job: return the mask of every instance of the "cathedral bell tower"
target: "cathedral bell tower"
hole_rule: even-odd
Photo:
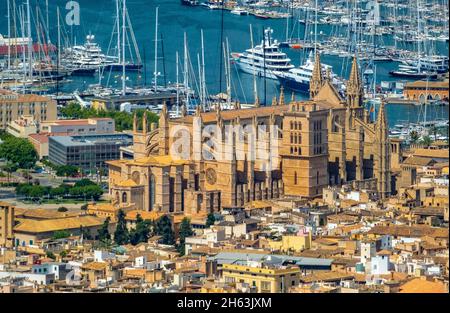
[[[358,61],[356,56],[354,56],[350,76],[346,88],[347,99],[347,103],[350,108],[357,108],[362,107],[363,101],[364,92],[359,70]]]
[[[391,192],[391,183],[390,142],[388,135],[388,126],[386,114],[385,109],[385,102],[383,98],[380,106],[378,115],[377,120],[375,126],[375,133],[376,139],[375,146],[377,158],[375,166],[375,176],[377,179],[377,188],[381,198],[385,198],[389,196]]]
[[[312,76],[310,82],[310,99],[312,100],[317,95],[323,84],[322,70],[321,69],[320,55],[318,51],[316,51],[314,64]]]

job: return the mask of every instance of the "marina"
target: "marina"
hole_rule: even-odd
[[[234,107],[233,103],[252,104],[258,99],[263,105],[270,105],[270,99],[279,95],[281,85],[299,99],[307,99],[309,95],[309,83],[314,65],[314,54],[319,52],[322,63],[322,75],[329,75],[332,82],[343,95],[352,60],[355,55],[361,66],[367,105],[377,107],[381,98],[386,98],[391,125],[406,110],[413,116],[415,108],[435,104],[439,107],[448,104],[448,97],[427,101],[406,98],[402,86],[409,81],[442,81],[448,73],[448,30],[441,25],[448,25],[448,17],[443,14],[448,8],[438,1],[417,0],[409,6],[406,1],[398,0],[393,3],[379,1],[371,8],[367,2],[337,1],[200,1],[194,0],[178,1],[162,0],[157,6],[148,3],[145,13],[139,10],[139,3],[117,0],[112,7],[102,6],[105,18],[100,18],[94,7],[85,4],[80,26],[68,27],[63,23],[64,13],[56,6],[48,8],[33,1],[22,3],[10,0],[7,6],[3,5],[0,9],[9,21],[0,30],[0,51],[1,59],[0,86],[21,92],[47,94],[54,98],[71,98],[84,105],[89,105],[94,97],[122,96],[129,94],[174,93],[176,100],[172,115],[179,115],[183,103],[192,114],[198,104],[211,110],[218,101],[225,109]],[[427,119],[448,118],[448,113],[444,110],[439,114],[429,111]],[[188,15],[193,24],[187,25],[177,20],[179,14]],[[401,87],[395,89],[382,87],[394,82]],[[179,7],[185,10],[173,14]],[[170,34],[171,40],[163,40]],[[44,21],[47,15],[51,22]]]

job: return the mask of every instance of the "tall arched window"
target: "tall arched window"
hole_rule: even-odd
[[[156,190],[155,186],[156,184],[155,176],[152,174],[150,177],[150,187],[149,189],[150,193],[149,197],[150,201],[150,210],[154,210],[153,209],[155,205],[155,200],[156,194],[155,190]]]
[[[127,194],[128,193],[124,192],[122,194],[122,203],[127,203]]]
[[[298,179],[297,172],[294,172],[294,184],[297,185],[298,183]]]

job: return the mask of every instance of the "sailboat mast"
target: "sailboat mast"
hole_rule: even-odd
[[[179,55],[177,50],[176,53],[176,103],[177,105],[176,107],[177,117],[179,113]]]
[[[60,48],[61,50],[61,40],[60,21],[60,10],[58,5],[57,10],[57,52],[57,72],[59,76],[60,67],[61,53]],[[59,81],[57,78],[57,94],[59,94]]]
[[[126,74],[125,57],[126,53],[125,51],[126,31],[126,0],[123,0],[122,25],[122,94],[125,95],[126,93]]]
[[[200,96],[199,94],[200,100],[200,104],[203,108],[204,107],[203,90],[202,82],[203,83],[201,76],[202,78],[202,70],[200,58],[200,56],[197,52],[197,61],[198,67],[199,85],[199,90]]]
[[[121,62],[121,37],[120,24],[120,20],[119,15],[120,17],[120,12],[119,1],[121,0],[116,0],[116,15],[117,15],[116,19],[117,37],[117,45],[118,61]]]
[[[254,58],[252,58],[253,79],[253,86],[254,96],[255,102],[258,97],[257,85],[256,80],[256,73],[254,63]],[[254,49],[254,45],[253,34],[252,26],[250,23],[250,33],[251,47],[252,51]]]
[[[229,109],[231,106],[231,76],[230,69],[231,67],[229,53],[229,42],[227,37],[226,39],[226,45],[225,49],[226,49],[224,57],[225,57],[226,72],[227,94],[227,105]]]
[[[33,71],[32,52],[32,44],[31,23],[31,19],[30,4],[30,0],[27,0],[26,5],[27,3],[27,34],[29,39],[28,42],[28,59],[29,71],[29,75],[30,79],[31,79],[33,75]]]
[[[11,61],[11,28],[10,11],[10,0],[7,0],[7,10],[8,28],[8,38],[10,42],[9,41],[8,48],[8,66],[8,70],[10,69]]]
[[[318,15],[318,4],[317,0],[315,0],[315,13],[314,30],[314,52],[316,55],[317,51],[317,33]]]
[[[421,68],[421,48],[420,23],[420,11],[419,0],[416,1],[417,7],[417,47],[418,60],[417,64],[418,68],[418,72],[420,72]]]
[[[188,59],[187,40],[187,35],[185,31],[184,36],[184,85],[185,91],[186,103],[189,103],[189,83],[188,78],[189,80],[188,73]]]
[[[48,35],[50,31],[49,26],[49,9],[48,0],[46,0],[46,27]]]
[[[202,63],[201,67],[202,67],[201,73],[201,77],[200,77],[202,84],[202,89],[201,89],[203,100],[205,103],[206,106],[206,88],[205,69],[205,55],[204,40],[203,29],[201,29],[201,43]]]
[[[266,89],[267,85],[266,80],[266,30],[263,26],[263,45],[262,43],[263,49],[263,66],[264,92],[264,105],[266,105],[266,98],[267,94]]]
[[[155,33],[154,56],[154,91],[157,92],[158,74],[158,19],[159,7],[156,7],[156,12],[155,29]]]

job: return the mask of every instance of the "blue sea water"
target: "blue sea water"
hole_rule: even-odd
[[[164,55],[166,74],[166,82],[175,82],[176,74],[176,51],[182,59],[184,31],[187,35],[192,68],[197,72],[197,54],[201,53],[200,31],[203,30],[204,34],[206,69],[205,73],[208,93],[212,95],[225,90],[224,70],[220,70],[223,60],[223,53],[221,49],[221,29],[223,16],[223,40],[228,39],[231,52],[240,52],[250,47],[250,38],[249,25],[252,25],[255,43],[260,43],[263,27],[271,27],[274,31],[273,36],[281,41],[286,37],[286,19],[261,20],[251,16],[238,16],[218,10],[208,10],[201,7],[190,7],[182,6],[179,0],[127,0],[127,5],[142,58],[145,62],[145,73],[138,75],[129,74],[128,85],[152,84],[154,66],[155,8],[159,6],[159,30],[163,37]],[[65,26],[67,36],[79,44],[83,43],[87,34],[94,34],[98,42],[106,52],[111,39],[115,18],[115,0],[78,0],[81,10],[81,24],[77,26]],[[253,76],[238,72],[232,65],[232,93],[234,98],[239,98],[241,102],[253,102]],[[389,105],[388,110],[389,120],[391,124],[401,120],[417,121],[424,108],[401,105]],[[258,79],[259,98],[269,105],[273,97],[279,94],[279,86],[277,81]],[[66,12],[65,7],[68,0],[51,0],[49,10],[51,39],[55,43],[57,38],[56,7],[59,6],[63,16]],[[323,56],[322,61],[333,66],[334,72],[348,78],[351,60],[332,56]],[[73,77],[71,82],[64,85],[63,90],[69,91],[75,89],[82,90],[90,84],[98,83],[98,77]],[[392,80],[388,73],[397,66],[394,62],[377,64],[377,81]],[[295,65],[301,65],[306,53],[288,48],[286,51]],[[428,108],[428,118],[443,117],[448,118],[448,108]],[[110,84],[120,84],[120,72],[104,76],[103,81],[109,80]],[[448,43],[436,42],[436,50],[441,54],[448,54]],[[327,25],[319,25],[317,29],[325,35],[335,30]],[[6,20],[6,0],[0,4],[0,19]],[[0,33],[7,34],[7,23],[0,22]],[[40,2],[43,12],[45,1],[30,0],[33,6]],[[159,59],[158,71],[163,72],[163,61]],[[391,38],[382,37],[385,44],[393,43]],[[307,95],[296,94],[297,99],[306,98]],[[160,76],[158,83],[163,85],[164,79]],[[297,31],[303,36],[303,26]]]

